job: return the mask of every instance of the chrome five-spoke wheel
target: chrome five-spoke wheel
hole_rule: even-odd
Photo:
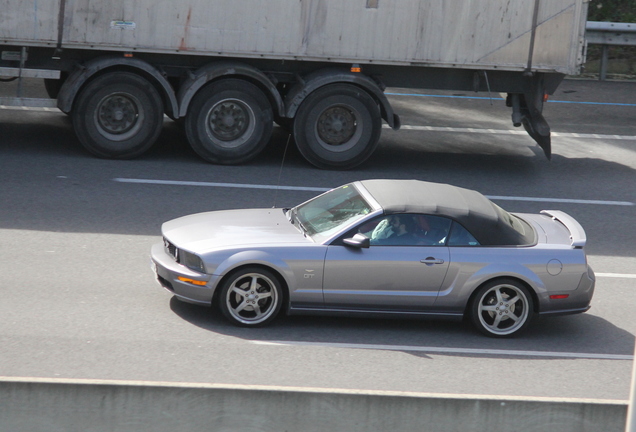
[[[280,309],[282,302],[282,291],[277,277],[265,269],[253,268],[245,268],[227,278],[221,289],[220,307],[223,314],[235,324],[245,326],[254,326],[263,325],[274,319]]]
[[[498,280],[485,285],[476,293],[471,306],[471,315],[473,323],[481,332],[489,336],[498,337],[510,336],[518,333],[527,327],[532,317],[533,311],[533,302],[532,297],[526,288],[518,282],[513,280]]]

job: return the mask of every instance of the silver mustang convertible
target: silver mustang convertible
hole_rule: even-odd
[[[535,314],[554,315],[581,313],[589,309],[596,278],[586,259],[584,229],[572,217],[562,211],[543,211],[539,214],[513,214],[507,212],[477,192],[449,185],[410,180],[365,180],[341,186],[290,209],[259,209],[220,211],[190,215],[167,222],[162,226],[163,242],[152,247],[152,261],[159,283],[181,300],[197,304],[218,306],[225,317],[236,325],[255,326],[267,324],[283,309],[289,314],[339,314],[351,316],[468,318],[478,330],[489,336],[500,337],[515,335],[526,328]]]

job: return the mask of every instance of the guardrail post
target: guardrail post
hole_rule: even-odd
[[[609,46],[607,45],[602,45],[602,53],[600,63],[600,69],[599,80],[601,81],[605,81],[607,77],[607,69],[609,58]]]
[[[596,44],[602,46],[602,54],[600,63],[599,80],[604,81],[607,77],[607,73],[609,57],[609,46],[636,46],[636,23],[622,23],[604,22],[588,21],[586,24],[586,37],[587,44]]]

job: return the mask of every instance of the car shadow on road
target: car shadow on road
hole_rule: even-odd
[[[170,308],[177,316],[190,323],[208,331],[257,343],[271,343],[309,345],[313,344],[354,348],[364,344],[366,349],[388,349],[406,352],[419,357],[428,358],[430,354],[437,353],[467,357],[505,357],[547,359],[555,358],[564,359],[564,353],[581,354],[580,356],[572,355],[572,360],[587,355],[631,356],[634,351],[634,335],[591,313],[558,317],[535,317],[527,331],[518,337],[499,339],[486,337],[478,333],[466,322],[439,320],[390,319],[332,317],[320,316],[291,316],[279,315],[269,326],[257,328],[237,327],[225,320],[218,310],[184,303],[173,297],[170,302]],[[503,351],[493,353],[484,350]],[[542,352],[533,356],[532,352]]]

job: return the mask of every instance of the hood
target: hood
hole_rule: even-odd
[[[310,238],[305,237],[287,218],[282,209],[278,208],[271,209],[255,209],[218,211],[195,214],[168,221],[162,225],[162,235],[176,246],[195,253],[204,253],[212,250],[233,247],[282,244],[303,243],[313,242]]]

